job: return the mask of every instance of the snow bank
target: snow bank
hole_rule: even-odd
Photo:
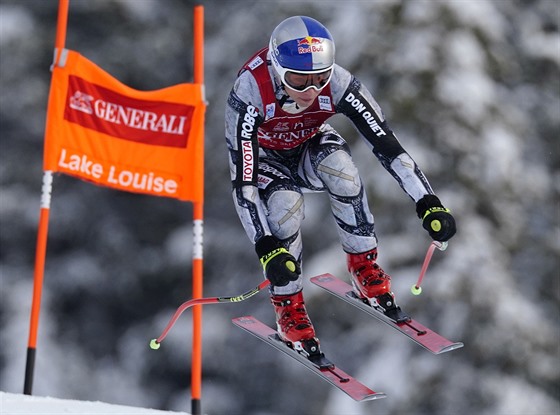
[[[92,415],[105,414],[132,415],[141,415],[145,414],[156,415],[169,415],[173,414],[180,415],[188,415],[183,412],[173,412],[108,404],[100,402],[89,402],[57,399],[48,397],[29,396],[25,395],[0,392],[0,415],[14,415],[21,414],[32,415],[41,414],[45,415],[78,414],[88,414]]]

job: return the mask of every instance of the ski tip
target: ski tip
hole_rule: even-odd
[[[318,275],[311,278],[310,279],[313,283],[328,282],[338,279],[336,277],[329,273],[325,273],[325,274]]]
[[[385,393],[381,392],[374,392],[374,393],[367,395],[360,400],[361,401],[366,401],[382,399],[387,397],[387,395]]]
[[[246,315],[248,316],[244,316],[233,318],[232,321],[233,323],[239,326],[243,326],[249,324],[249,325],[257,322],[256,318],[250,315]]]
[[[448,352],[464,347],[464,344],[461,342],[458,342],[454,343],[441,349],[437,354],[441,354],[447,352]]]

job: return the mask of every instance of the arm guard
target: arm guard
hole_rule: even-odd
[[[239,79],[228,97],[226,109],[226,140],[229,152],[230,173],[233,189],[233,199],[237,213],[248,236],[253,243],[270,233],[262,203],[260,199],[257,186],[258,170],[258,159],[259,147],[257,137],[258,127],[263,120],[256,105],[246,104],[238,95],[237,90],[244,89]]]
[[[418,201],[421,197],[427,194],[434,194],[424,174],[401,145],[396,136],[387,124],[383,117],[382,111],[367,89],[363,87],[356,78],[352,78],[348,87],[337,105],[337,112],[343,113],[350,119],[372,149],[372,151],[384,167],[397,181],[401,187],[414,201]]]

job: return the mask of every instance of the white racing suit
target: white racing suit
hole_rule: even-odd
[[[243,67],[229,96],[226,111],[226,139],[229,151],[234,204],[247,235],[256,244],[263,236],[272,235],[302,264],[302,239],[300,229],[304,214],[304,192],[327,191],[343,249],[346,253],[362,253],[377,247],[373,218],[359,173],[352,159],[348,145],[342,137],[324,121],[340,112],[350,119],[384,167],[397,181],[401,187],[415,202],[433,192],[423,173],[401,145],[385,121],[380,108],[367,89],[345,69],[335,64],[330,83],[324,88],[311,106],[302,110],[288,97],[273,71],[265,48],[252,57]],[[281,287],[273,287],[273,294],[280,295],[294,294],[302,289],[302,276],[298,280]]]

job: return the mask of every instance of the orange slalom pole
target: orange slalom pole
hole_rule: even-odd
[[[202,304],[193,306],[193,329],[191,375],[191,414],[196,415],[201,415],[202,351]],[[196,201],[193,207],[194,236],[193,245],[193,299],[200,299],[203,295],[203,201]],[[194,51],[193,65],[194,69],[194,83],[199,84],[204,88],[204,9],[202,5],[196,5],[194,9],[194,31],[193,35]],[[201,144],[199,156],[199,177],[201,181],[202,191],[204,193],[204,124],[201,128]]]
[[[32,395],[32,390],[37,344],[40,311],[46,256],[48,233],[48,227],[50,212],[50,205],[52,186],[52,171],[44,171],[39,222],[36,246],[33,289],[28,343],[23,394]],[[69,0],[59,0],[55,44],[55,50],[56,54],[54,59],[53,66],[58,64],[62,50],[65,45],[67,27],[69,4]]]
[[[202,305],[198,304],[193,307],[193,325],[191,375],[191,414],[196,415],[201,415],[201,392],[202,370]],[[192,285],[193,295],[193,299],[197,300],[202,298],[203,294],[203,260],[202,256],[203,248],[203,219],[194,219],[193,264],[193,280]],[[195,203],[195,211],[202,213],[202,203]],[[195,214],[195,217],[199,216]]]
[[[38,330],[44,273],[46,256],[49,216],[50,212],[50,202],[52,187],[52,172],[44,171],[43,180],[40,215],[38,229],[36,248],[33,289],[29,333],[23,393],[27,395],[32,395],[33,378],[36,356]]]
[[[69,6],[69,0],[59,0],[59,4],[57,20],[57,26],[55,42],[56,54],[54,65],[58,64],[62,51],[65,45],[66,36],[67,30],[68,12]]]

